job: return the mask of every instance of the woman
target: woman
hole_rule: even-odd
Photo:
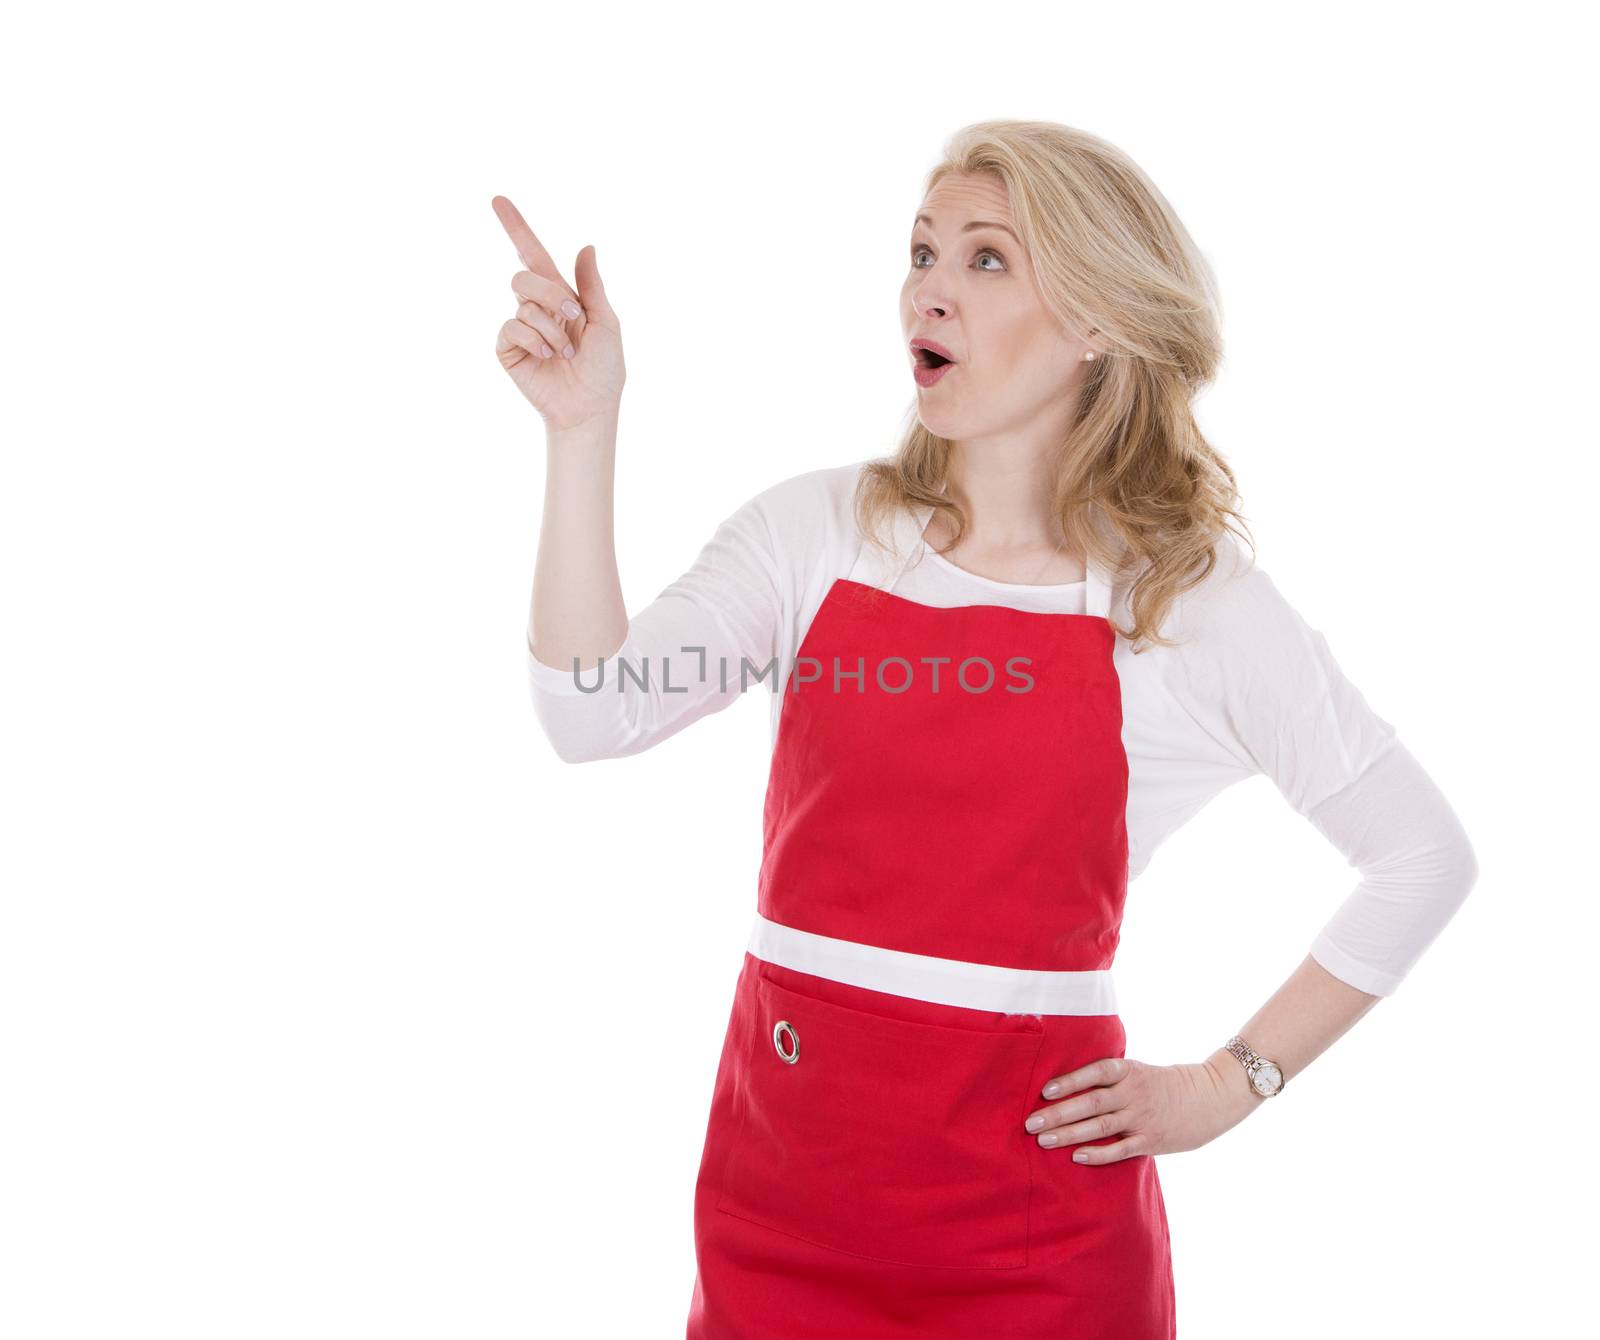
[[[1053,123],[1001,121],[966,128],[931,175],[912,230],[900,313],[917,392],[915,420],[891,457],[814,470],[777,483],[730,515],[686,573],[628,620],[611,550],[612,461],[623,368],[618,324],[588,247],[569,290],[509,200],[494,202],[528,269],[512,280],[521,304],[498,338],[501,362],[548,423],[548,489],[529,629],[529,669],[538,717],[563,760],[636,754],[759,685],[771,692],[773,746],[755,924],[736,988],[697,1181],[691,1337],[1168,1337],[1176,1332],[1167,1225],[1154,1156],[1203,1146],[1278,1092],[1403,977],[1463,900],[1477,873],[1470,843],[1440,791],[1229,532],[1238,499],[1230,469],[1198,432],[1190,405],[1220,361],[1216,291],[1208,267],[1163,196],[1125,155],[1099,139]],[[1200,1064],[1154,1065],[1128,1058],[1110,973],[1127,886],[1161,842],[1223,788],[1262,772],[1363,874],[1286,985]]]

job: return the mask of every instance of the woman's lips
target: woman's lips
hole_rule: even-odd
[[[936,384],[948,373],[958,366],[954,363],[946,363],[936,367],[927,367],[919,362],[913,365],[913,375],[918,385],[922,387],[930,387]]]

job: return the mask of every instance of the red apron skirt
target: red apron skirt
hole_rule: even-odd
[[[1047,614],[991,605],[928,607],[861,580],[878,554],[868,546],[851,575],[834,581],[804,637],[782,707],[767,790],[756,922],[736,985],[694,1197],[695,1278],[687,1340],[1032,1340],[1167,1340],[1176,1330],[1166,1214],[1153,1156],[1094,1166],[1073,1163],[1070,1144],[1046,1150],[1023,1127],[1048,1079],[1126,1048],[1110,975],[1127,887],[1127,768],[1106,583],[1091,565],[1086,614]]]

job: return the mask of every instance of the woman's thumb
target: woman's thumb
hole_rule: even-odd
[[[579,252],[574,265],[574,278],[579,297],[585,308],[591,312],[605,315],[614,322],[615,314],[610,307],[595,259],[596,249],[591,243]]]

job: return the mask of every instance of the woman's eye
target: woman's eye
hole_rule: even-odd
[[[984,249],[978,253],[976,260],[988,255],[999,263],[999,268],[982,266],[978,267],[988,272],[1003,272],[1005,265],[1002,257],[996,252],[991,249]],[[914,268],[925,268],[919,266],[919,258],[925,254],[931,254],[928,248],[919,246],[912,249],[912,263]]]

